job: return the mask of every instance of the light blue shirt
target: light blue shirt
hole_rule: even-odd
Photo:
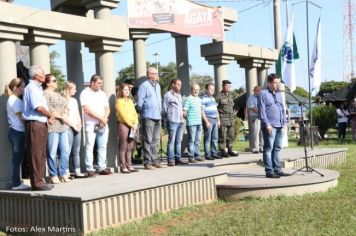
[[[140,112],[140,118],[143,119],[147,119],[161,120],[162,118],[162,109],[161,92],[159,83],[155,81],[148,80],[141,84],[139,88],[138,93],[137,105]]]
[[[217,107],[218,105],[216,102],[214,97],[212,96],[209,97],[207,94],[204,94],[201,98],[203,111],[204,111],[205,116],[211,118],[217,118],[219,114],[218,113]]]
[[[261,127],[264,128],[270,126],[274,127],[275,128],[282,128],[286,123],[286,116],[284,107],[282,99],[279,91],[274,92],[274,93],[269,89],[266,89],[262,90],[258,98],[258,105],[259,117],[261,120]]]
[[[183,121],[183,104],[181,95],[179,93],[175,93],[171,88],[171,90],[167,92],[164,96],[163,105],[163,109],[166,120],[172,122],[178,123],[182,123]]]
[[[35,80],[30,80],[30,82],[25,88],[23,97],[24,109],[23,116],[25,120],[33,120],[45,123],[47,122],[47,117],[35,110],[39,107],[43,107],[48,110],[47,102],[44,96],[43,90],[40,84],[34,81]]]
[[[247,101],[247,106],[249,114],[250,117],[253,118],[257,118],[258,114],[258,113],[255,112],[251,109],[254,107],[256,107],[257,109],[258,97],[254,95],[256,94],[251,94],[253,95],[250,95]]]

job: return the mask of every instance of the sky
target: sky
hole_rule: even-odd
[[[322,82],[334,80],[343,81],[343,28],[344,0],[312,0],[312,2],[322,7],[322,10],[309,3],[309,52],[311,57],[317,26],[317,21],[321,16],[322,40]],[[196,2],[212,6],[221,6],[235,9],[238,13],[238,20],[225,35],[225,41],[233,42],[270,48],[274,48],[273,13],[273,0],[228,0],[214,1],[206,0]],[[289,0],[290,5],[289,12],[294,14],[294,29],[300,58],[295,65],[296,70],[297,86],[308,89],[307,42],[306,4],[304,0]],[[170,62],[175,62],[175,42],[171,35],[166,33],[151,34],[146,41],[146,60],[155,63],[157,58],[152,54],[159,53],[157,59],[161,65],[166,65]],[[188,39],[189,61],[191,68],[190,73],[214,76],[213,66],[200,56],[200,45],[212,42],[210,38],[193,36]],[[117,72],[133,63],[133,47],[131,41],[126,41],[118,53],[115,53],[115,68]],[[228,79],[232,81],[234,88],[245,87],[245,71],[233,60],[228,66]],[[83,64],[85,80],[89,80],[90,76],[95,73],[95,63],[94,54],[89,53],[83,44]],[[60,40],[49,49],[59,52],[61,56],[56,62],[66,74],[65,45],[64,40]],[[15,4],[50,10],[50,0],[15,0]],[[286,0],[281,0],[281,11],[282,39],[286,30]],[[122,0],[118,8],[113,10],[113,14],[127,16],[127,0]],[[275,72],[272,67],[269,72]]]

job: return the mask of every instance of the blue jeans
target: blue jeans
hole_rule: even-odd
[[[188,136],[188,157],[189,159],[198,158],[200,157],[200,143],[201,135],[202,125],[190,125],[192,126],[187,126]]]
[[[168,161],[173,161],[173,159],[178,160],[181,158],[181,145],[183,134],[183,122],[179,123],[167,121],[168,137],[167,149]]]
[[[80,155],[81,137],[81,132],[76,133],[76,135],[74,135],[72,128],[68,128],[68,132],[69,150],[70,155],[69,162],[69,168],[74,172],[78,167],[80,170]]]
[[[215,157],[217,156],[217,152],[218,132],[218,127],[217,118],[213,118],[207,117],[208,120],[210,124],[210,128],[207,128],[205,125],[203,126],[204,130],[204,143],[205,157]]]
[[[8,134],[8,138],[11,144],[12,152],[12,183],[13,187],[18,187],[21,183],[21,179],[20,174],[21,164],[24,156],[25,144],[25,132],[18,131],[12,128],[10,128]]]
[[[86,136],[85,153],[85,158],[86,170],[89,171],[94,171],[93,162],[93,152],[95,141],[96,140],[97,141],[98,163],[98,170],[99,172],[105,169],[106,169],[106,162],[107,146],[109,129],[107,125],[106,124],[105,130],[103,133],[94,131],[95,127],[95,124],[86,124],[85,127]]]
[[[54,132],[48,133],[47,148],[47,155],[48,167],[49,175],[52,176],[63,176],[67,175],[67,172],[69,160],[69,148],[68,135],[68,131],[63,131],[65,132]],[[59,156],[59,166],[57,166],[57,152]]]
[[[283,134],[283,128],[272,128],[272,134],[268,134],[267,129],[264,127],[262,130],[264,142],[263,153],[263,159],[265,167],[265,170],[266,174],[276,173],[280,173],[281,171],[280,160],[280,151],[282,146]]]

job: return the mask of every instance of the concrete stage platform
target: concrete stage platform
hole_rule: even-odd
[[[50,234],[62,232],[68,233],[85,234],[107,227],[120,225],[130,221],[149,216],[155,213],[168,211],[196,204],[206,203],[216,200],[219,196],[238,200],[241,196],[235,196],[223,194],[222,189],[231,189],[235,186],[252,189],[259,189],[263,188],[274,195],[290,195],[289,192],[278,192],[276,187],[296,185],[303,189],[320,182],[331,182],[320,191],[336,185],[338,176],[335,172],[323,169],[319,171],[325,173],[325,177],[317,178],[314,174],[301,176],[297,175],[276,180],[263,178],[262,154],[240,153],[240,157],[204,162],[182,166],[169,167],[152,171],[144,170],[141,166],[137,166],[139,173],[125,174],[116,173],[110,176],[100,176],[96,178],[76,179],[70,183],[60,184],[50,191],[40,192],[0,190],[0,227],[20,227],[24,230],[37,230],[33,226],[43,227],[46,233]],[[316,149],[312,152],[308,152],[309,160],[312,167],[325,168],[331,165],[346,162],[346,149],[339,148],[335,149]],[[299,168],[304,162],[304,149],[282,149],[282,164],[292,172],[292,168]],[[302,194],[309,191],[294,191],[292,194]],[[260,182],[258,186],[254,181]],[[252,177],[246,179],[246,175]]]

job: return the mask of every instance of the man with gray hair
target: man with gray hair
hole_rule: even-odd
[[[258,97],[260,93],[261,89],[259,86],[255,86],[253,90],[253,94],[248,97],[247,103],[248,115],[251,121],[250,134],[252,138],[252,152],[256,154],[260,152],[262,153],[263,151],[263,138],[261,130],[261,121],[258,116],[258,107],[257,105]]]
[[[143,134],[143,138],[144,146],[143,144],[144,154],[144,165],[145,169],[152,170],[155,168],[161,168],[163,167],[158,160],[158,155],[157,146],[159,142],[160,138],[160,133],[162,114],[162,110],[161,91],[160,86],[158,82],[158,73],[157,69],[153,67],[149,67],[147,70],[147,80],[140,85],[138,92],[137,107],[140,112],[140,116],[142,127]]]
[[[43,179],[45,175],[46,163],[46,150],[48,130],[47,129],[47,121],[53,124],[56,113],[50,113],[43,92],[41,85],[45,80],[45,75],[43,69],[38,66],[34,65],[30,67],[29,72],[31,80],[27,87],[25,88],[23,97],[24,109],[23,116],[25,120],[26,134],[26,147],[30,169],[30,177],[32,190],[42,191],[51,190],[54,186],[45,183]]]

